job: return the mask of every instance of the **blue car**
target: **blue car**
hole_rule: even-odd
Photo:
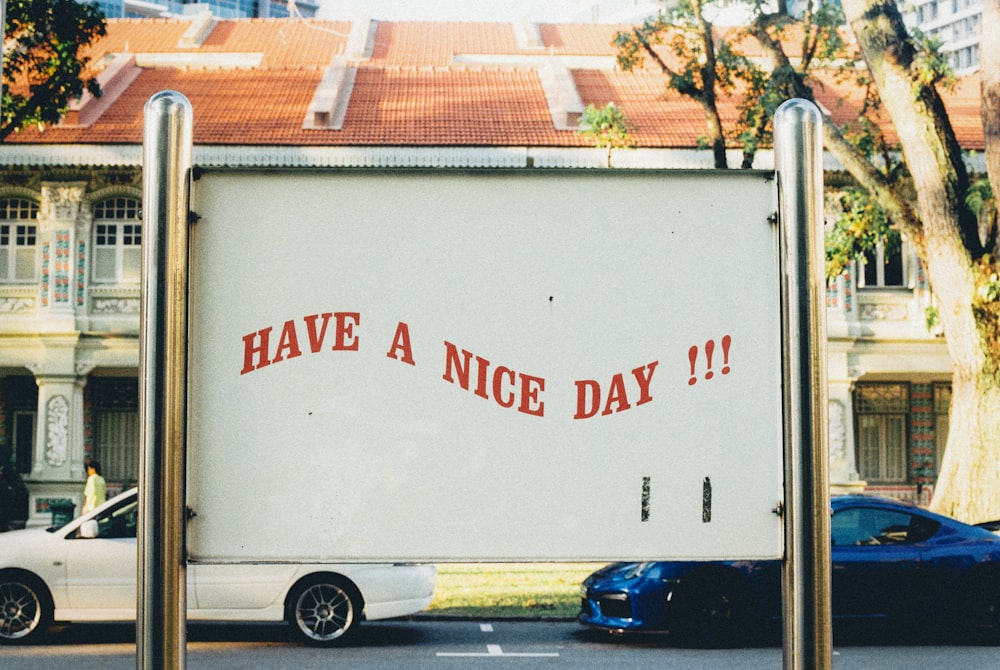
[[[1000,643],[1000,535],[899,501],[862,495],[836,496],[831,500],[832,610],[834,620],[886,620],[914,626],[935,622],[983,642]],[[735,646],[749,642],[769,622],[780,622],[782,613],[780,560],[737,560],[702,562],[675,561],[614,563],[590,575],[581,585],[582,605],[579,621],[586,626],[618,633],[641,632],[667,633],[681,645],[703,647]]]

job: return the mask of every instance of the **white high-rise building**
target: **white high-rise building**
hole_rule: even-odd
[[[943,43],[943,51],[948,54],[952,66],[957,74],[965,74],[979,70],[979,44],[981,32],[982,0],[899,0],[907,26],[918,28],[927,35],[939,37]]]
[[[283,18],[299,16],[310,17],[316,15],[317,3],[313,0],[113,0],[95,0],[106,18],[148,18],[193,15],[207,11],[217,18]],[[85,3],[89,0],[78,0]]]

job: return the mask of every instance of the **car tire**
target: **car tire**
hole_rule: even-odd
[[[667,628],[680,645],[701,648],[722,648],[740,646],[750,641],[755,627],[755,618],[752,614],[752,599],[745,579],[739,574],[714,571],[702,571],[693,573],[682,580],[672,597],[670,607],[673,614]]]
[[[290,592],[287,604],[287,619],[297,637],[308,644],[316,646],[330,646],[343,643],[355,631],[361,620],[363,608],[363,601],[357,588],[343,577],[331,575],[314,575],[298,583]]]
[[[30,574],[18,571],[0,571],[0,643],[9,644],[21,643],[36,637],[49,626],[52,620],[53,610],[51,598],[44,584],[37,578]]]

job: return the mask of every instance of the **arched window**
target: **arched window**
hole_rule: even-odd
[[[140,282],[141,258],[141,239],[140,200],[129,197],[114,197],[96,203],[94,207],[92,279],[96,282]]]
[[[24,283],[38,281],[38,234],[36,221],[38,212],[38,203],[22,198],[7,198],[0,201],[0,282],[9,283]]]

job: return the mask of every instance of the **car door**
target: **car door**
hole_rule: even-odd
[[[136,533],[138,514],[137,500],[133,497],[125,500],[122,504],[107,509],[94,518],[97,526],[96,537],[86,537],[80,530],[67,536],[67,548],[65,559],[67,600],[70,608],[77,610],[110,610],[127,613],[134,617],[136,609],[136,576],[137,556]]]
[[[832,546],[832,607],[834,617],[847,618],[887,617],[898,614],[912,603],[918,589],[921,566],[921,541],[927,537],[922,518],[902,511],[875,507],[852,506],[837,510],[831,520]]]
[[[274,606],[281,603],[291,582],[300,566],[292,564],[267,564],[235,563],[219,564],[198,562],[189,564],[188,579],[194,586],[195,600],[189,603],[192,616],[198,619],[210,612],[229,612],[228,616],[239,618],[237,611],[250,612]]]

